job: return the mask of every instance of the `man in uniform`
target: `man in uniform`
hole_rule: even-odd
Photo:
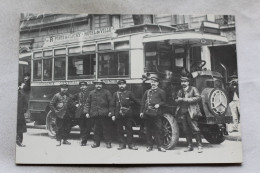
[[[162,128],[162,122],[161,118],[163,113],[161,108],[165,103],[166,99],[166,95],[164,91],[158,87],[159,83],[159,79],[155,76],[156,77],[151,77],[151,89],[147,90],[144,94],[143,98],[142,99],[141,110],[140,117],[145,119],[146,136],[148,145],[147,149],[147,153],[148,152],[152,151],[153,147],[153,141],[152,136],[154,136],[158,149],[158,151],[165,152],[167,151],[162,147],[162,137],[163,133]]]
[[[79,81],[80,91],[80,92],[74,95],[74,96],[73,100],[76,101],[76,108],[77,106],[75,118],[79,118],[80,120],[79,124],[80,128],[81,144],[81,146],[86,146],[87,140],[88,140],[91,129],[91,121],[89,117],[88,118],[86,117],[87,111],[87,100],[89,92],[88,93],[87,86],[87,82],[81,81],[80,83]]]
[[[52,112],[56,115],[56,125],[57,129],[56,134],[56,138],[58,142],[57,146],[61,146],[61,141],[63,138],[63,144],[68,145],[72,144],[71,143],[67,141],[67,139],[71,129],[71,118],[72,102],[71,97],[68,93],[68,85],[66,84],[61,84],[60,87],[60,92],[56,94],[55,94],[50,103],[50,108]]]
[[[200,129],[198,127],[198,117],[202,115],[201,114],[200,109],[198,104],[201,99],[201,97],[197,88],[195,87],[189,86],[189,81],[190,81],[188,77],[181,77],[181,83],[182,89],[178,91],[177,97],[178,98],[174,100],[178,103],[178,105],[176,109],[176,116],[179,116],[182,122],[184,133],[185,133],[188,145],[187,149],[183,152],[193,151],[192,136],[194,133],[196,136],[196,138],[198,146],[198,153],[202,153],[202,142]]]
[[[113,115],[112,120],[116,119],[117,129],[117,133],[119,140],[119,146],[118,150],[121,150],[126,148],[126,144],[127,144],[129,149],[135,150],[139,149],[133,145],[133,138],[132,121],[131,121],[133,114],[131,106],[133,102],[138,105],[138,102],[131,91],[126,90],[126,81],[122,79],[118,81],[119,90],[113,94],[113,101],[114,117]],[[127,140],[125,139],[123,126],[125,126],[125,128],[127,136]]]
[[[94,122],[94,144],[90,147],[95,148],[96,148],[100,146],[101,129],[102,131],[103,129],[103,133],[107,148],[111,148],[112,134],[111,135],[112,129],[112,123],[113,123],[111,118],[112,116],[112,97],[111,93],[107,90],[103,88],[104,82],[100,79],[93,82],[95,86],[95,89],[90,92],[87,102],[87,113],[86,115],[88,119],[88,117],[92,117]]]

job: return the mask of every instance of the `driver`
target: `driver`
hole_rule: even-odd
[[[198,117],[202,115],[198,104],[201,99],[201,97],[196,87],[189,86],[189,81],[190,81],[188,77],[181,77],[181,83],[182,89],[178,91],[177,98],[175,100],[178,104],[175,115],[179,117],[180,117],[183,127],[184,132],[187,140],[188,146],[186,150],[183,152],[186,152],[193,151],[192,136],[193,133],[194,135],[195,133],[198,146],[198,153],[202,153],[203,152],[201,136],[200,130],[198,127]]]

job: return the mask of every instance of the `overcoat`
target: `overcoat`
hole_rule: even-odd
[[[155,89],[152,89],[146,90],[143,96],[141,106],[141,111],[139,112],[144,113],[148,106],[152,106],[153,107],[157,104],[159,104],[158,116],[159,115],[163,114],[162,113],[162,108],[161,106],[165,104],[166,100],[166,95],[165,91],[159,88]]]
[[[101,90],[93,89],[95,90],[90,91],[87,101],[87,103],[86,112],[90,114],[90,117],[104,116],[108,116],[109,111],[110,112],[113,113],[112,106],[112,94],[107,90],[102,88]]]

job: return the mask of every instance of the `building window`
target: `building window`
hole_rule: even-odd
[[[65,80],[65,67],[66,61],[65,57],[56,57],[54,60],[54,79],[57,80]]]
[[[33,63],[33,80],[36,81],[40,81],[41,80],[42,68],[42,61],[40,60],[34,60]]]
[[[95,70],[95,64],[96,66],[95,58],[95,54],[90,54],[90,55],[72,56],[69,57],[68,62],[68,79],[81,79],[90,78],[94,78]]]
[[[43,81],[51,81],[52,79],[52,59],[44,59],[43,62]]]
[[[107,53],[103,53],[99,54],[99,60],[98,58],[99,64],[99,77],[107,77],[112,78],[125,77],[129,77],[129,52],[127,51],[123,52]]]

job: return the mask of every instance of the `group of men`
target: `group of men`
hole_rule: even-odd
[[[163,110],[162,108],[166,101],[166,95],[165,91],[159,88],[159,78],[155,77],[151,77],[150,80],[151,88],[144,93],[141,103],[139,103],[132,92],[126,89],[126,80],[119,80],[118,85],[119,89],[112,95],[108,90],[104,88],[105,83],[100,79],[93,82],[95,89],[89,92],[87,82],[83,81],[79,82],[80,92],[73,96],[68,93],[68,86],[62,83],[60,92],[54,95],[54,96],[50,103],[51,110],[56,116],[56,123],[57,129],[56,134],[56,138],[58,142],[57,146],[64,144],[71,144],[67,140],[71,125],[71,119],[74,115],[80,119],[80,124],[81,146],[86,146],[90,133],[92,124],[94,124],[94,142],[90,147],[95,148],[100,146],[102,132],[107,148],[111,148],[111,144],[113,132],[112,128],[114,120],[116,122],[119,145],[118,150],[126,149],[127,145],[129,149],[135,150],[139,149],[133,144],[133,135],[132,124],[133,108],[134,104],[141,104],[140,117],[144,119],[144,123],[146,131],[147,148],[147,152],[153,151],[154,140],[156,144],[159,152],[166,152],[162,145],[163,145],[163,127],[162,120]],[[181,117],[188,144],[186,151],[193,151],[192,138],[192,134],[196,134],[196,137],[198,145],[198,152],[201,153],[202,149],[201,137],[197,122],[199,116],[201,115],[198,104],[200,97],[198,90],[195,87],[189,86],[189,78],[182,76],[181,81],[182,88],[178,93],[177,97],[175,100],[178,104],[176,115]],[[124,137],[124,126],[127,137]]]

